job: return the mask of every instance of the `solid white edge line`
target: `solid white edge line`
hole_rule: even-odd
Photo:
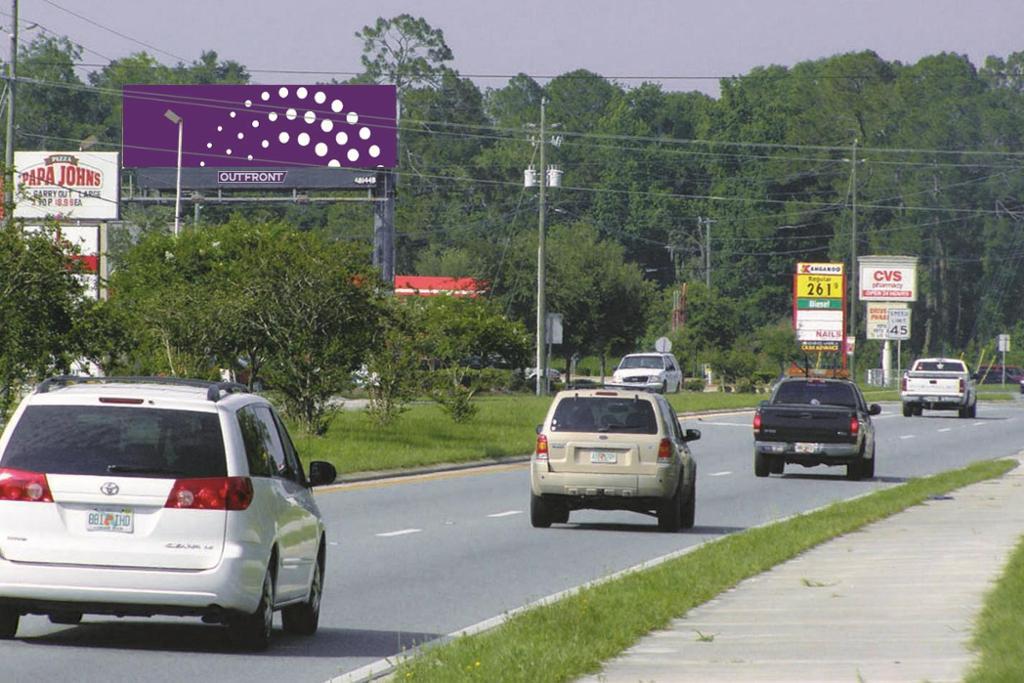
[[[390,532],[377,533],[375,536],[384,538],[393,537],[411,534],[418,533],[423,529],[413,528],[404,529]]]

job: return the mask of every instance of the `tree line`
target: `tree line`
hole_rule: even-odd
[[[989,59],[978,69],[965,56],[943,52],[906,65],[865,50],[784,66],[766,66],[720,82],[720,97],[665,90],[651,82],[629,87],[581,69],[541,83],[527,74],[514,75],[503,87],[483,89],[459,73],[442,31],[405,14],[357,31],[364,50],[363,71],[354,82],[396,82],[402,95],[397,212],[397,272],[475,277],[487,282],[492,309],[530,329],[534,313],[538,197],[521,183],[523,169],[539,160],[535,127],[543,98],[552,124],[546,157],[564,171],[563,186],[548,193],[548,309],[563,313],[566,337],[559,354],[610,357],[648,345],[670,328],[672,304],[680,283],[687,283],[687,323],[672,334],[689,368],[709,361],[737,377],[767,363],[791,307],[791,274],[796,261],[845,261],[856,253],[918,256],[920,291],[907,355],[967,352],[977,357],[1003,331],[1021,338],[1024,299],[1013,295],[1024,283],[1020,163],[1024,152],[1024,52]],[[66,38],[43,37],[20,49],[17,149],[65,149],[92,135],[100,148],[117,149],[120,139],[120,86],[129,83],[249,83],[253,78],[244,66],[208,50],[190,64],[164,65],[143,51],[79,76],[82,49]],[[349,203],[250,208],[204,207],[200,232],[235,224],[271,224],[318,236],[325,244],[358,245],[371,241],[371,209]],[[149,233],[167,230],[169,207],[124,207],[124,226],[111,238],[115,268],[129,268],[136,245]],[[868,358],[878,349],[862,340],[859,348]]]

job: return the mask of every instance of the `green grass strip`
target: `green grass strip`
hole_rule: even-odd
[[[1024,539],[1017,547],[996,586],[986,595],[984,605],[977,623],[972,644],[979,657],[965,680],[969,683],[1014,682],[1020,681],[1024,671],[1024,573]]]
[[[982,461],[958,470],[919,479],[777,523],[726,536],[668,562],[585,589],[558,602],[519,613],[495,629],[429,648],[399,665],[394,681],[520,681],[527,683],[570,680],[600,671],[603,662],[621,653],[647,633],[668,626],[671,620],[741,582],[836,536],[847,533],[937,495],[982,480],[999,476],[1016,465],[1016,460]]]

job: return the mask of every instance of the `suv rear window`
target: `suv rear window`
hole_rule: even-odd
[[[653,434],[658,433],[658,425],[653,407],[649,401],[630,398],[574,397],[563,399],[557,406],[551,422],[551,431]]]
[[[60,474],[135,476],[162,478],[226,476],[226,459],[219,418],[216,413],[143,408],[80,406],[29,406],[13,431],[0,466],[37,472]]]
[[[665,365],[665,361],[662,357],[654,356],[626,356],[620,361],[619,369],[664,369]]]

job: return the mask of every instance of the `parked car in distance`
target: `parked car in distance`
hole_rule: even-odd
[[[950,358],[922,358],[915,361],[901,379],[901,396],[903,417],[921,416],[924,409],[935,410],[957,410],[960,418],[975,418],[977,413],[976,376],[971,374],[966,363],[962,360]]]
[[[808,467],[820,465],[844,466],[849,479],[873,478],[875,468],[875,437],[871,417],[882,412],[878,404],[868,405],[856,384],[850,380],[790,377],[777,383],[769,400],[761,402],[753,418],[755,477],[766,477],[770,474],[783,474],[785,465],[791,463]]]
[[[982,384],[1002,384],[1004,381],[1004,367],[1000,365],[990,365],[990,366],[980,369],[978,373],[978,382]],[[1021,380],[1024,380],[1024,369],[1019,366],[1007,365],[1005,368],[1005,384],[1010,385],[1019,384]]]
[[[562,375],[556,368],[548,367],[546,372],[549,382],[562,382]],[[538,371],[537,367],[533,367],[523,370],[525,380],[533,380],[537,377]]]
[[[238,384],[167,378],[116,378],[60,377],[46,380],[21,402],[0,438],[0,639],[15,637],[22,614],[44,614],[54,623],[77,624],[85,613],[119,616],[200,616],[204,622],[224,624],[232,641],[243,649],[264,650],[270,641],[274,612],[281,610],[285,632],[310,636],[317,631],[325,569],[326,529],[310,487],[334,481],[336,470],[329,462],[311,462],[307,478],[287,430],[271,404]]]
[[[623,357],[614,371],[611,380],[604,382],[609,388],[638,389],[663,393],[680,391],[684,377],[674,354],[659,352],[629,354]]]
[[[554,398],[543,423],[539,425],[535,451],[531,459],[531,524],[537,528],[567,522],[572,511],[581,509],[626,510],[656,515],[660,530],[673,532],[694,526],[697,467],[687,444],[700,438],[700,431],[693,429],[683,430],[674,411],[664,397],[647,392],[600,389],[579,389],[559,392]]]

